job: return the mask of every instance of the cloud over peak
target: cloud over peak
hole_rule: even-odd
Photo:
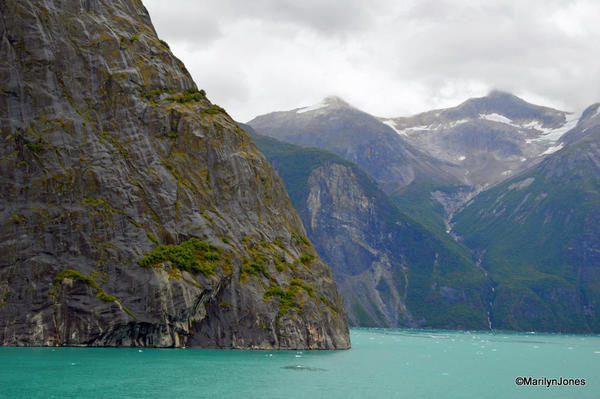
[[[600,86],[589,81],[600,74],[600,24],[600,3],[590,0],[573,1],[531,0],[526,2],[511,0],[481,2],[473,0],[417,0],[402,2],[387,0],[362,1],[358,0],[272,0],[240,1],[145,0],[159,35],[169,43],[177,56],[185,62],[199,86],[205,88],[212,100],[224,106],[239,120],[247,120],[260,113],[315,103],[333,92],[358,107],[382,116],[398,116],[457,104],[469,97],[486,95],[493,87],[511,92],[531,101],[569,110],[580,109],[600,99]]]

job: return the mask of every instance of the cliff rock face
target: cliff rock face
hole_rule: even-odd
[[[145,7],[138,0],[86,1],[3,0],[0,6],[0,341],[1,345],[184,346],[251,348],[348,348],[350,344],[342,301],[328,268],[316,255],[277,175],[249,138],[221,108],[211,104],[164,42],[158,40]]]
[[[333,268],[334,276],[343,294],[351,323],[365,326],[450,328],[473,329],[486,329],[488,325],[486,317],[488,284],[484,275],[469,258],[467,251],[462,254],[450,240],[444,241],[415,221],[396,211],[391,201],[351,167],[333,163],[325,163],[314,169],[308,179],[305,204],[298,207],[311,240],[316,243],[316,249]]]

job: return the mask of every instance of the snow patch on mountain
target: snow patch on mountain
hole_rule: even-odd
[[[470,121],[469,119],[462,119],[454,121],[452,121],[443,127],[452,128],[459,125],[466,123]]]
[[[549,147],[546,151],[545,151],[540,155],[547,155],[551,154],[560,150],[564,147],[564,143],[557,144],[559,145]]]
[[[508,124],[514,126],[515,126],[512,122],[512,120],[502,115],[496,113],[492,113],[490,114],[480,114],[479,117],[480,119],[484,119],[497,122]]]
[[[599,106],[597,106],[595,111],[593,115],[590,116],[590,120],[592,118],[594,118],[599,115],[600,115],[600,104],[597,105]]]
[[[535,130],[540,131],[543,133],[548,133],[553,130],[552,129],[546,128],[544,128],[541,122],[537,120],[536,120],[520,125],[519,127],[526,129],[531,129]]]
[[[329,105],[327,102],[323,101],[314,105],[303,108],[300,109],[295,112],[299,114],[317,110],[323,108],[327,107]]]
[[[534,141],[546,141],[555,142],[559,140],[561,136],[576,126],[580,118],[579,114],[572,113],[568,115],[564,124],[557,128],[548,128],[544,127],[542,122],[538,120],[534,120],[519,124],[504,116],[496,113],[489,114],[480,114],[478,118],[506,124],[521,129],[535,130],[540,132],[540,136],[534,139],[527,139],[526,141],[528,144]],[[600,114],[600,105],[596,111],[596,113],[592,117]]]
[[[509,186],[509,190],[518,189],[522,189],[527,187],[531,185],[535,180],[536,179],[532,177],[528,177],[530,178],[527,178],[518,182],[514,183]]]
[[[401,135],[407,136],[406,132],[403,130],[399,130],[396,126],[396,124],[394,120],[393,119],[390,119],[386,120],[382,120],[383,123],[390,127],[397,133]]]
[[[546,129],[540,137],[536,139],[536,141],[543,140],[555,142],[559,140],[565,133],[574,128],[577,124],[580,118],[580,114],[571,113],[573,114],[568,115],[565,123],[561,127],[554,129]]]
[[[437,130],[438,128],[437,126],[431,125],[421,125],[417,126],[413,126],[408,128],[400,129],[402,130],[397,130],[398,133],[404,135],[408,135],[408,134],[420,131],[426,131]]]

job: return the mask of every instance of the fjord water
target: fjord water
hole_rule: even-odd
[[[600,398],[600,336],[527,334],[387,329],[352,329],[351,334],[353,349],[346,351],[259,351],[179,349],[35,348],[0,348],[0,397],[13,398],[315,398],[565,398]],[[540,378],[585,378],[586,386],[517,386],[514,381],[518,376]]]

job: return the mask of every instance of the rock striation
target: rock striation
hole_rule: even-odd
[[[4,0],[0,6],[0,343],[4,345],[135,346],[171,347],[190,346],[229,348],[343,349],[351,346],[342,301],[328,267],[316,254],[277,174],[252,142],[223,109],[211,103],[197,87],[183,65],[157,36],[144,5],[138,0],[87,1]]]

